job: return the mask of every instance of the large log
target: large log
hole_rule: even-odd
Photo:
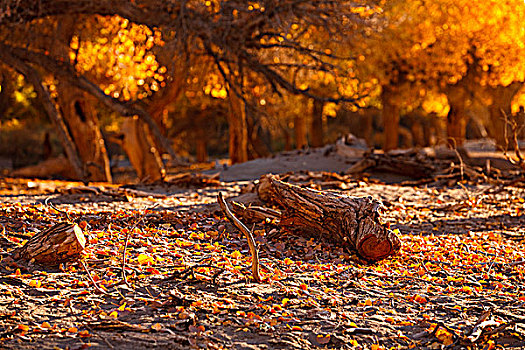
[[[329,192],[324,192],[303,188],[283,182],[273,175],[264,175],[260,180],[258,190],[259,197],[264,201],[273,203],[282,208],[279,225],[286,230],[298,234],[322,237],[352,251],[356,252],[361,257],[369,261],[378,261],[396,253],[401,248],[401,242],[395,233],[379,222],[379,217],[382,206],[381,202],[370,197],[355,197]]]
[[[64,263],[78,260],[86,244],[86,239],[80,227],[76,224],[64,223],[59,223],[46,230],[40,232],[34,235],[24,246],[13,251],[12,256],[13,260],[24,260],[27,262],[49,267],[54,267]]]

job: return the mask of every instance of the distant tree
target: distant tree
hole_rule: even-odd
[[[105,161],[94,161],[80,152],[76,138],[64,122],[64,111],[55,108],[55,94],[65,93],[63,88],[50,93],[44,73],[50,74],[64,87],[69,86],[89,94],[114,111],[125,116],[137,116],[146,125],[157,147],[175,156],[162,130],[162,119],[166,114],[166,106],[179,97],[189,78],[187,74],[190,66],[208,64],[208,77],[202,80],[202,88],[215,98],[230,100],[230,156],[233,162],[247,161],[247,113],[255,85],[265,86],[276,94],[301,94],[322,104],[326,102],[355,101],[355,95],[347,96],[329,91],[311,89],[296,78],[302,76],[308,80],[311,76],[307,72],[329,72],[336,77],[346,73],[338,64],[345,59],[335,56],[337,46],[342,44],[351,30],[364,21],[363,10],[375,5],[373,1],[287,0],[268,0],[247,2],[239,0],[198,0],[176,1],[142,0],[131,1],[87,0],[66,2],[55,0],[30,0],[23,3],[16,1],[0,2],[0,61],[25,75],[39,93],[48,113],[53,116],[69,159],[81,177],[92,177],[93,171],[88,174],[86,170],[95,163],[94,168],[105,169]],[[67,18],[75,18],[73,27],[56,35],[56,26]],[[43,27],[45,45],[35,45],[32,37],[39,36]],[[15,38],[8,34],[14,32],[23,33]],[[212,88],[208,88],[209,81],[216,81]],[[75,111],[83,104],[73,104]],[[140,77],[144,72],[146,79]]]
[[[482,99],[489,109],[491,114],[493,135],[500,144],[504,142],[504,114],[509,114],[512,99],[525,79],[525,37],[522,32],[525,21],[525,3],[519,0],[491,1],[443,0],[417,1],[404,1],[392,0],[385,3],[375,21],[361,31],[363,40],[355,40],[356,48],[361,54],[357,61],[361,72],[361,79],[375,80],[382,89],[383,119],[385,130],[385,149],[397,148],[400,107],[414,103],[432,91],[438,91],[447,95],[449,107],[447,122],[448,138],[457,145],[464,141],[467,120],[466,111],[475,99]]]

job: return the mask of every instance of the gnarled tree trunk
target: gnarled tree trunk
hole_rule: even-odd
[[[121,130],[123,134],[122,146],[127,155],[133,167],[136,171],[139,179],[144,182],[152,182],[161,181],[165,176],[165,171],[160,154],[156,148],[155,143],[149,133],[146,124],[137,117],[125,119],[122,125]]]
[[[299,234],[304,234],[312,236],[320,236],[341,246],[355,252],[364,259],[371,261],[381,260],[397,252],[401,246],[400,240],[393,232],[379,222],[379,216],[382,203],[370,197],[354,197],[328,192],[324,192],[301,188],[281,181],[273,175],[265,175],[260,180],[258,188],[258,195],[264,201],[272,202],[282,208],[279,225],[286,230]]]
[[[468,120],[466,109],[470,104],[470,100],[469,95],[462,85],[455,85],[449,87],[447,90],[447,96],[450,109],[447,116],[447,136],[450,146],[454,147],[462,145],[466,138],[466,128]]]
[[[60,82],[57,88],[58,94],[58,101],[62,114],[70,132],[78,153],[84,165],[87,178],[91,181],[104,181],[111,182],[112,180],[107,152],[102,134],[100,129],[96,111],[94,105],[96,104],[90,96],[64,82]]]
[[[106,147],[100,129],[94,100],[90,98],[88,94],[72,86],[67,82],[59,80],[59,83],[57,87],[58,97],[57,101],[62,115],[74,142],[78,153],[84,165],[85,172],[88,179],[92,181],[112,181],[108,157]],[[54,49],[54,53],[65,61],[69,61],[69,46],[74,33],[76,18],[69,16],[61,18],[57,25],[57,36],[58,42]]]

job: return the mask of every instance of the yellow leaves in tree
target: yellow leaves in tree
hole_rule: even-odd
[[[97,22],[98,30],[89,40],[80,40],[78,36],[73,36],[70,46],[72,50],[70,57],[79,72],[101,82],[101,87],[107,95],[126,100],[140,99],[145,97],[165,85],[163,74],[167,71],[166,67],[160,67],[155,56],[150,50],[156,45],[160,46],[164,44],[161,38],[160,32],[154,32],[145,26],[134,24],[118,16],[106,18],[99,18]]]

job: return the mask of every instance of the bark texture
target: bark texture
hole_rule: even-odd
[[[66,223],[59,223],[48,229],[40,232],[35,235],[22,247],[15,250],[12,254],[12,258],[16,260],[22,260],[44,266],[52,267],[60,265],[62,263],[70,262],[78,260],[86,244],[86,239],[80,227],[74,224]]]
[[[78,153],[82,161],[87,178],[92,181],[112,181],[110,166],[104,139],[100,130],[97,112],[94,106],[96,102],[85,92],[75,87],[63,80],[59,79],[59,83],[57,87],[58,96],[57,101],[62,115],[66,123],[76,147]],[[69,62],[70,44],[71,40],[75,32],[76,18],[69,16],[62,16],[59,20],[57,26],[57,41],[52,51],[65,62]]]
[[[123,135],[122,146],[135,170],[140,181],[145,182],[152,182],[161,181],[165,175],[165,169],[160,155],[153,140],[149,134],[146,125],[137,117],[124,119],[121,129]]]
[[[390,230],[379,222],[379,217],[382,203],[370,197],[352,197],[329,192],[324,192],[301,188],[281,181],[273,175],[265,175],[260,180],[258,191],[259,196],[262,200],[274,203],[283,208],[280,219],[280,226],[289,231],[299,234],[322,237],[343,247],[356,252],[361,257],[369,261],[378,261],[396,253],[401,247],[400,239]]]

